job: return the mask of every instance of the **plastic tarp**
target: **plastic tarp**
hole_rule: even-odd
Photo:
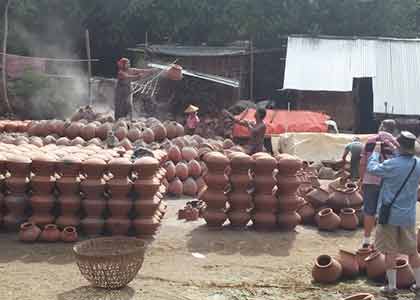
[[[322,113],[306,111],[269,110],[267,110],[267,115],[263,122],[267,125],[266,135],[269,136],[275,134],[279,134],[287,132],[327,132],[327,128],[326,121],[331,118],[327,115]],[[249,137],[250,133],[248,128],[239,124],[235,124],[233,128],[233,137]],[[248,109],[235,118],[239,120],[255,121],[255,109]]]
[[[341,159],[345,146],[351,142],[353,137],[357,136],[360,137],[362,143],[365,143],[371,135],[336,134],[323,133],[288,133],[286,134],[271,136],[272,147],[275,154],[279,154],[279,150],[283,153],[288,153],[299,157],[304,160],[319,162],[323,160],[337,160]]]

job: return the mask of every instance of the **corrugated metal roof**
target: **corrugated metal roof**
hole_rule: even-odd
[[[352,91],[353,78],[368,77],[373,77],[374,112],[380,113],[391,112],[396,114],[407,115],[420,114],[419,88],[420,78],[420,40],[416,39],[409,40],[405,39],[379,38],[359,38],[319,38],[297,37],[289,37],[284,84],[284,89],[332,91]]]

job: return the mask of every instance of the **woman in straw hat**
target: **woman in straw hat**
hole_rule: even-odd
[[[186,133],[190,135],[193,135],[195,131],[195,130],[200,122],[200,120],[197,113],[199,109],[199,108],[193,105],[189,105],[185,111],[186,115],[187,113],[186,122]]]
[[[131,81],[142,78],[154,72],[154,69],[141,69],[131,68],[129,59],[125,58],[121,58],[117,63],[118,69],[117,79],[117,83],[114,102],[115,110],[115,120],[129,116],[130,120],[132,118],[132,114],[133,106],[132,96]]]

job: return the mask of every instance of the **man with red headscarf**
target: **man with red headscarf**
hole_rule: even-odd
[[[117,81],[114,104],[115,108],[115,120],[129,116],[131,120],[133,107],[132,96],[131,81],[144,77],[154,72],[154,69],[141,69],[131,68],[129,59],[125,58],[121,58],[117,63],[118,68]]]

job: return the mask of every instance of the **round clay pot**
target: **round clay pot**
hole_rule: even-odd
[[[176,130],[176,135],[177,137],[181,137],[184,136],[185,132],[184,126],[183,126],[180,124],[176,122],[175,124]]]
[[[155,138],[153,130],[149,128],[144,128],[142,132],[142,136],[145,143],[150,144],[154,142],[155,140]]]
[[[67,226],[69,227],[65,227],[61,233],[61,241],[66,242],[75,242],[78,240],[78,236],[76,228],[72,226]]]
[[[163,125],[163,124],[159,122],[159,123],[155,124],[157,125],[152,126],[151,130],[153,131],[155,141],[157,141],[159,142],[163,140],[167,137],[167,133],[166,129]]]
[[[264,155],[255,155],[251,156],[254,158],[255,163],[254,168],[254,172],[257,174],[264,174],[271,175],[275,168],[277,168],[277,163],[276,159],[271,156],[264,153]]]
[[[121,179],[127,178],[131,173],[132,167],[132,163],[128,158],[124,157],[120,157],[118,158],[114,158],[108,162],[108,171],[115,176],[114,177],[114,178]]]
[[[190,177],[183,183],[183,191],[185,195],[193,197],[197,195],[198,189],[197,190],[197,185],[194,179]]]
[[[51,211],[54,205],[55,200],[52,196],[48,194],[42,195],[35,195],[31,196],[30,201],[32,208],[32,215],[29,219],[30,222],[41,226],[49,224],[53,222],[55,218]]]
[[[342,300],[375,300],[375,298],[372,294],[366,293],[359,293],[345,298]]]
[[[315,282],[326,284],[330,284],[334,283],[338,281],[342,274],[342,267],[338,261],[328,255],[322,255],[317,258],[314,266],[312,270],[312,276]]]
[[[396,262],[397,280],[397,288],[400,289],[408,289],[411,285],[415,283],[415,276],[413,271],[406,258],[400,258],[402,257],[398,258]]]
[[[248,172],[248,170],[252,170],[254,169],[254,165],[255,163],[251,156],[248,155],[244,153],[238,152],[233,152],[230,157],[231,161],[231,165],[232,171],[233,173],[242,172]]]
[[[302,223],[307,224],[311,224],[314,222],[315,210],[309,202],[305,202],[298,208],[297,213],[300,215],[302,219]]]
[[[303,198],[295,196],[297,195],[295,194],[286,194],[286,195],[278,197],[278,207],[279,211],[284,212],[296,211],[301,205],[305,202]]]
[[[224,149],[228,149],[232,148],[235,144],[234,143],[231,139],[225,139],[223,142],[223,147]]]
[[[23,156],[19,156],[13,155],[15,156],[9,156],[7,161],[6,162],[6,167],[12,175],[12,176],[24,178],[28,176],[30,169],[31,163],[31,159],[28,158]]]
[[[137,233],[137,235],[142,236],[153,236],[157,231],[160,225],[160,221],[158,218],[154,217],[149,217],[145,218],[138,218],[134,220],[133,221],[133,225]]]
[[[230,178],[229,178],[232,185],[232,188],[236,191],[244,191],[248,190],[252,182],[252,178],[250,177],[248,173],[244,173],[246,174],[236,174],[230,175]]]
[[[203,177],[205,181],[207,186],[213,189],[217,189],[224,190],[228,184],[230,182],[229,181],[226,175],[218,173],[208,173]]]
[[[346,277],[351,278],[355,277],[360,274],[359,273],[359,265],[356,253],[340,249],[339,254],[338,260],[340,263],[343,269],[343,276]]]
[[[235,227],[246,227],[249,222],[251,219],[251,215],[249,212],[245,211],[231,211],[229,212],[228,213],[228,217],[231,225]]]
[[[94,123],[90,123],[82,128],[81,133],[81,137],[85,140],[87,141],[91,139],[95,138],[96,134],[96,126]]]
[[[31,167],[33,173],[37,176],[53,176],[55,172],[56,163],[57,159],[50,155],[45,155],[47,154],[43,155],[37,155],[32,158],[32,162]]]
[[[222,210],[221,210],[206,208],[203,213],[203,217],[205,220],[208,226],[213,227],[220,227],[224,224],[228,217],[226,213]]]
[[[83,173],[87,175],[89,179],[98,179],[102,178],[103,175],[107,166],[107,163],[103,160],[95,158],[84,160],[81,166],[82,170]]]
[[[253,207],[253,199],[251,195],[245,192],[239,191],[241,192],[233,192],[229,193],[228,197],[229,199],[229,205],[231,210],[238,211],[245,210],[249,209]]]
[[[132,142],[134,142],[138,140],[142,137],[142,135],[141,131],[137,128],[134,127],[130,129],[127,134],[128,139]]]
[[[357,229],[358,225],[359,225],[359,221],[355,210],[351,208],[345,208],[341,210],[340,216],[341,220],[340,227],[347,230],[353,230]]]
[[[366,270],[366,266],[365,259],[375,251],[369,247],[370,248],[361,248],[357,250],[356,254],[360,272],[364,272]]]
[[[41,232],[40,228],[36,225],[35,224],[26,222],[27,223],[23,223],[20,227],[19,237],[20,241],[27,242],[32,242],[36,241],[39,237],[41,233]]]
[[[47,242],[56,242],[60,240],[60,232],[56,224],[49,224],[45,226],[40,236],[40,240]]]
[[[134,202],[135,209],[138,215],[142,217],[150,217],[154,216],[159,207],[161,200],[157,197],[153,197],[153,199],[151,200],[143,200],[143,199]]]
[[[296,157],[288,154],[280,154],[276,156],[278,163],[277,165],[279,170],[279,174],[290,175],[295,175],[297,171],[301,169],[303,166],[303,161]]]
[[[128,217],[109,217],[105,222],[106,227],[111,234],[111,235],[116,236],[124,236],[128,234],[128,231],[131,225],[131,220],[128,219]]]
[[[230,163],[229,159],[224,155],[218,152],[208,152],[203,158],[209,170],[209,171],[213,171],[215,172],[219,171],[224,173],[224,172],[226,168]]]
[[[79,158],[75,157],[67,156],[57,162],[57,169],[58,173],[64,177],[76,177],[78,176],[80,172],[80,167],[82,162]]]
[[[182,156],[182,159],[188,162],[194,159],[196,159],[198,158],[198,154],[196,149],[192,147],[184,147],[181,152]]]
[[[298,177],[294,176],[284,176],[279,173],[276,177],[278,190],[279,192],[284,194],[289,193],[295,193],[299,187],[301,183],[301,182]]]
[[[255,192],[257,194],[262,194],[271,195],[273,192],[273,190],[276,185],[276,181],[272,175],[270,174],[265,174],[263,175],[259,175],[255,176],[253,180],[254,184]]]
[[[172,181],[175,178],[176,174],[176,169],[175,164],[171,161],[167,161],[164,165],[165,168],[167,172],[166,173],[166,178],[168,181]]]
[[[118,139],[119,140],[121,141],[127,137],[128,132],[127,128],[123,127],[118,127],[115,131],[115,135]]]
[[[109,123],[104,123],[96,129],[96,136],[102,140],[106,140],[108,136],[108,132],[111,131],[112,131],[112,125]]]
[[[170,194],[177,196],[181,196],[183,193],[183,185],[182,181],[178,178],[176,176],[176,178],[172,180],[169,184],[169,188],[168,190]]]
[[[275,228],[277,224],[277,217],[275,213],[262,211],[256,211],[253,215],[252,220],[253,218],[253,224],[257,230],[270,230]]]
[[[70,139],[73,139],[79,136],[80,134],[81,129],[83,125],[84,124],[82,124],[78,122],[71,122],[71,124],[67,127],[65,128],[64,132],[66,136]]]
[[[339,189],[333,185],[329,185],[332,191],[327,202],[328,204],[334,211],[339,212],[343,208],[351,207],[352,208],[358,208],[363,205],[363,200],[358,190],[356,185],[352,184],[347,184],[346,189]]]
[[[189,176],[196,178],[200,177],[202,173],[202,171],[201,166],[199,162],[195,160],[190,160],[188,163],[188,170]]]
[[[187,179],[189,175],[188,172],[188,168],[187,164],[183,163],[184,162],[179,162],[176,166],[176,176],[182,180],[186,180]]]
[[[152,178],[158,170],[159,168],[159,162],[157,159],[150,157],[140,157],[142,158],[136,160],[133,166],[134,171],[136,171],[138,175],[139,179],[145,179]]]
[[[176,145],[172,145],[168,150],[168,156],[169,160],[174,161],[172,162],[177,163],[182,160],[182,155],[180,149]]]
[[[301,218],[299,214],[293,211],[289,212],[287,212],[281,213],[277,215],[277,220],[278,224],[282,229],[287,230],[292,230],[298,225],[301,223]]]
[[[318,214],[319,217],[318,222],[318,227],[320,230],[333,231],[339,228],[341,221],[340,217],[336,214],[335,214],[333,210],[329,208],[321,210]]]
[[[254,204],[256,211],[263,212],[273,213],[277,212],[277,200],[273,195],[265,194],[255,194],[254,197]]]
[[[201,194],[200,199],[201,200],[202,200],[206,203],[208,208],[216,210],[225,209],[228,198],[223,191],[224,190],[214,189],[207,189]]]
[[[386,271],[385,260],[385,256],[381,253],[377,251],[376,251],[371,254],[365,259],[366,271],[368,278],[372,280],[382,281],[384,279]]]
[[[166,122],[164,125],[166,129],[167,134],[167,138],[169,139],[173,139],[173,138],[177,137],[177,132],[176,123],[174,122]]]
[[[326,205],[329,197],[329,192],[319,187],[314,187],[314,189],[308,193],[305,197],[308,202],[316,209],[318,208]]]

